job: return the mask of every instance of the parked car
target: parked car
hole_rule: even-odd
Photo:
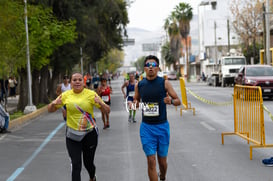
[[[207,85],[217,87],[215,86],[220,86],[219,81],[219,77],[214,75],[215,74],[210,74],[212,75],[208,76],[207,81]]]
[[[273,97],[273,67],[269,65],[245,65],[245,66],[240,67],[238,75],[235,78],[235,84],[245,85],[252,86],[260,86],[262,90],[262,93],[263,97]]]
[[[177,73],[174,71],[170,71],[172,72],[168,72],[167,76],[168,80],[177,80]]]

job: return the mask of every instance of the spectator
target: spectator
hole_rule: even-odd
[[[4,96],[7,97],[8,97],[8,91],[9,83],[8,79],[0,79],[0,83],[1,93],[0,101],[4,101]]]
[[[14,76],[11,76],[9,79],[9,96],[17,97],[16,96],[16,90],[17,82]]]
[[[9,113],[5,111],[1,104],[0,105],[0,133],[10,133],[10,131],[8,131],[9,122],[10,116],[9,118]]]

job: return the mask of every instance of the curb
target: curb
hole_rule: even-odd
[[[33,112],[18,118],[10,121],[9,123],[9,127],[7,128],[12,129],[14,129],[12,128],[18,127],[27,122],[28,121],[32,120],[33,119],[46,112],[47,112],[47,105]]]

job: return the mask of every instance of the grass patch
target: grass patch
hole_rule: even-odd
[[[21,111],[16,111],[18,112],[14,112],[14,113],[10,115],[10,120],[16,119],[24,115],[25,114]]]
[[[25,115],[22,111],[19,111],[15,112],[11,114],[10,115],[10,120],[13,120]],[[35,107],[38,109],[42,108],[43,107],[47,105],[45,104],[39,104]]]
[[[39,109],[45,106],[46,105],[48,104],[39,104],[35,107],[38,109]]]

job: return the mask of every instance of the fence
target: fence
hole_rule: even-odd
[[[224,132],[221,134],[222,138],[222,144],[224,144],[224,135],[237,135],[247,140],[248,144],[251,142],[250,149],[250,160],[252,160],[252,149],[254,148],[273,147],[273,144],[266,145],[265,140],[264,117],[263,106],[263,101],[261,89],[260,87],[252,86],[247,86],[235,85],[234,90],[233,100],[234,108],[234,132]]]

